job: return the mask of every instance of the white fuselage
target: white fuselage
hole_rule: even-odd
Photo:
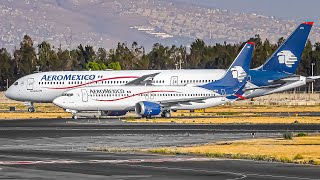
[[[6,92],[6,96],[11,99],[19,101],[23,101],[40,103],[51,102],[57,97],[61,95],[64,92],[71,89],[83,87],[102,86],[106,86],[123,85],[141,76],[161,72],[154,77],[153,84],[155,85],[168,86],[172,85],[179,86],[189,84],[200,85],[220,79],[225,74],[225,70],[216,69],[208,70],[201,70],[139,70],[117,71],[62,71],[44,72],[28,75],[17,80]]]
[[[74,89],[66,92],[61,96],[55,99],[53,103],[61,108],[79,111],[129,111],[134,110],[135,105],[140,102],[145,101],[158,103],[168,107],[169,109],[178,110],[186,110],[206,108],[213,106],[220,105],[230,101],[226,98],[212,91],[200,87],[188,86],[110,86],[108,87],[87,87]],[[174,103],[179,102],[181,103]]]

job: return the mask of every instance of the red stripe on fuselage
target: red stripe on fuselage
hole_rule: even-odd
[[[139,76],[122,76],[118,77],[106,78],[102,79],[93,81],[86,83],[73,86],[64,87],[56,88],[47,88],[50,89],[69,89],[83,86],[94,83],[107,80],[119,79],[130,78],[139,78]]]
[[[108,100],[102,100],[96,99],[96,101],[110,102],[115,101],[126,99],[132,97],[143,94],[151,93],[162,92],[176,92],[178,91],[173,91],[161,90],[158,90],[154,91],[148,91],[139,93],[124,97],[116,99]]]
[[[239,98],[244,100],[248,99],[243,96],[238,94],[234,94]]]

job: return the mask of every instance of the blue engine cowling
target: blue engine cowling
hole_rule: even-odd
[[[160,104],[152,102],[147,101],[143,101],[138,103],[135,105],[135,112],[140,115],[143,116],[152,116],[159,115],[161,112],[161,108]]]
[[[128,112],[126,111],[103,111],[103,115],[108,116],[123,116]]]

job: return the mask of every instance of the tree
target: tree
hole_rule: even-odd
[[[108,69],[119,70],[121,70],[121,66],[119,62],[113,62],[108,65]]]
[[[310,76],[311,74],[311,63],[313,62],[312,55],[312,48],[313,48],[312,44],[310,40],[308,40],[305,46],[305,48],[302,54],[301,61],[299,64],[298,69],[299,74],[306,76]]]
[[[31,38],[27,35],[25,35],[22,42],[20,44],[20,49],[14,51],[14,58],[17,70],[17,75],[18,73],[21,77],[22,76],[32,73],[35,69],[35,68],[37,61],[36,53],[34,48],[33,47],[33,42]]]
[[[106,70],[107,68],[107,66],[103,63],[93,62],[89,62],[86,66],[86,70]]]
[[[5,85],[6,87],[7,79],[10,79],[11,81],[15,79],[14,76],[14,66],[12,64],[11,55],[9,54],[5,48],[1,48],[0,51],[0,90],[4,90]]]
[[[52,49],[50,44],[47,42],[43,41],[42,43],[38,45],[38,63],[37,63],[40,67],[42,71],[48,71],[63,70],[64,68],[64,64],[62,60],[63,59],[60,59],[56,51]],[[62,50],[59,48],[58,52],[60,52]]]
[[[104,64],[108,63],[107,60],[107,53],[105,49],[100,47],[97,52],[97,57],[96,61],[99,63],[106,63]]]
[[[205,46],[206,46],[203,40],[199,39],[196,39],[191,45],[189,59],[188,57],[187,64],[188,68],[197,68],[199,64],[203,59],[203,55],[205,50]]]
[[[169,48],[162,45],[158,43],[157,43],[153,45],[153,47],[152,51],[148,54],[149,58],[149,68],[152,69],[167,69],[168,66],[167,66],[170,61],[170,55],[168,51],[169,51]]]
[[[96,59],[95,51],[94,50],[92,46],[86,45],[84,48],[81,43],[78,47],[77,51],[78,57],[78,61],[82,68],[85,69],[86,64],[91,61],[95,61]]]

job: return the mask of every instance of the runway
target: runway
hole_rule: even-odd
[[[320,129],[319,125],[307,125],[299,124],[281,125],[277,124],[271,125],[215,125],[143,124],[133,124],[122,122],[117,119],[98,120],[94,119],[82,119],[77,121],[65,119],[38,119],[34,120],[20,120],[0,121],[0,179],[115,179],[232,179],[320,179],[320,167],[269,162],[261,162],[198,157],[194,156],[170,156],[136,153],[113,153],[88,151],[89,147],[130,148],[143,148],[169,146],[182,146],[192,144],[199,144],[224,140],[245,139],[252,138],[251,132],[256,132],[255,138],[264,137],[280,137],[282,131],[294,131],[315,132]]]

